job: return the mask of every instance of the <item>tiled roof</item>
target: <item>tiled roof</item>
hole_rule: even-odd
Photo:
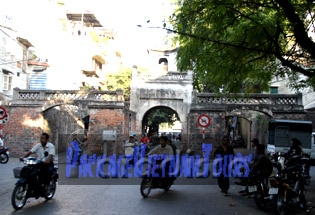
[[[28,65],[42,66],[49,67],[49,64],[48,63],[39,61],[31,60],[32,61],[28,61]]]

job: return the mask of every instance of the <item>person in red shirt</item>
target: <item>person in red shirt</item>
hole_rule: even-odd
[[[140,139],[140,143],[142,143],[146,145],[147,147],[147,145],[150,141],[150,140],[145,133],[141,136],[143,137]]]

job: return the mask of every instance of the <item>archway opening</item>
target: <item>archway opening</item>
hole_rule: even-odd
[[[161,65],[162,69],[167,72],[168,72],[168,60],[165,58],[160,58],[159,61],[159,65]]]
[[[262,112],[250,110],[235,110],[227,114],[226,119],[226,129],[227,135],[229,135],[231,140],[231,144],[235,147],[244,147],[251,150],[251,145],[250,143],[253,138],[257,138],[261,144],[267,144],[268,140],[268,122],[271,117],[267,114]]]
[[[61,105],[56,105],[49,108],[43,111],[44,122],[43,131],[47,132],[51,134],[51,139],[50,141],[54,143],[58,151],[61,152],[65,149],[69,141],[69,137],[75,132],[80,131],[78,137],[82,138],[87,134],[89,122],[89,115],[86,116],[85,112],[81,110],[79,106],[74,105],[60,104]]]
[[[146,133],[152,139],[156,139],[163,135],[168,136],[168,138],[174,141],[180,142],[181,138],[181,134],[182,126],[178,113],[174,110],[168,107],[164,106],[158,106],[150,109],[144,114],[142,122],[142,133]]]

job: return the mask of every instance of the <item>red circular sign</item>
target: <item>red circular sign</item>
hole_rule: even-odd
[[[0,108],[0,120],[4,119],[5,117],[6,119],[6,112],[5,108],[1,107]]]
[[[203,114],[199,116],[198,119],[198,125],[202,127],[204,127],[204,128],[209,126],[211,122],[211,118],[207,115],[205,114]]]

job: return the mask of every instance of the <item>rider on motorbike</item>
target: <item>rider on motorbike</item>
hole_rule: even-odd
[[[157,146],[148,153],[147,156],[150,155],[165,155],[165,153],[168,157],[167,156],[167,161],[165,167],[166,172],[168,173],[168,168],[170,164],[170,159],[173,154],[173,150],[171,146],[167,144],[168,140],[168,137],[164,136],[163,135],[160,139],[160,145]],[[159,167],[158,173],[161,179],[162,173],[162,166]],[[166,176],[167,178],[169,174],[166,174]]]
[[[172,147],[173,152],[174,156],[176,155],[176,151],[177,149],[175,145],[173,144],[171,139],[168,139],[167,144]]]
[[[291,141],[291,146],[288,152],[287,153],[288,156],[290,157],[296,155],[302,155],[303,153],[302,144],[298,139],[294,138],[292,138]]]
[[[271,160],[265,155],[265,145],[261,144],[258,144],[256,147],[256,153],[257,153],[252,163],[250,163],[250,173],[249,177],[255,176],[262,180],[266,179],[267,178],[271,175],[273,168]],[[240,185],[246,186],[248,181],[248,178],[244,178],[241,182],[235,182],[235,184]],[[248,192],[247,188],[246,190],[246,194]]]
[[[22,161],[27,157],[31,155],[31,154],[35,154],[37,155],[37,159],[42,161],[43,163],[40,168],[40,178],[42,178],[44,184],[45,192],[47,192],[50,179],[50,176],[53,170],[54,165],[53,162],[55,154],[55,147],[52,143],[48,142],[49,136],[50,135],[46,133],[42,133],[40,141],[40,143],[38,143],[28,152],[22,157],[19,159]],[[48,154],[47,156],[44,154]]]

